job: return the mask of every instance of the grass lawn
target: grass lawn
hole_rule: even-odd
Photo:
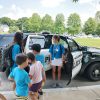
[[[75,38],[75,41],[78,43],[83,46],[87,46],[100,48],[100,39],[87,38]]]

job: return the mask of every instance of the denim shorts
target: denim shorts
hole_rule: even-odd
[[[39,92],[37,91],[41,88],[42,84],[42,81],[38,82],[40,83],[32,84],[32,85],[29,89],[29,91],[34,92]]]

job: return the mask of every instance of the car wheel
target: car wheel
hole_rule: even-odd
[[[87,73],[88,78],[93,81],[97,81],[100,80],[100,63],[95,63],[93,64],[88,68]]]

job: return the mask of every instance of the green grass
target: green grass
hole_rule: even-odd
[[[96,39],[88,38],[75,38],[75,41],[81,45],[83,46],[87,46],[100,48],[100,39]]]

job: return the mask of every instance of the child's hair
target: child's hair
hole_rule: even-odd
[[[16,58],[16,64],[20,65],[24,63],[27,59],[27,55],[26,55],[22,53],[21,53],[17,55]]]
[[[32,61],[36,60],[35,59],[35,57],[33,53],[32,52],[28,52],[30,53],[27,53],[28,60],[29,59]]]
[[[60,36],[56,35],[54,35],[53,38],[57,40],[59,43],[60,39]]]
[[[36,52],[40,52],[41,48],[40,44],[33,44],[32,46],[32,50],[35,50]]]

